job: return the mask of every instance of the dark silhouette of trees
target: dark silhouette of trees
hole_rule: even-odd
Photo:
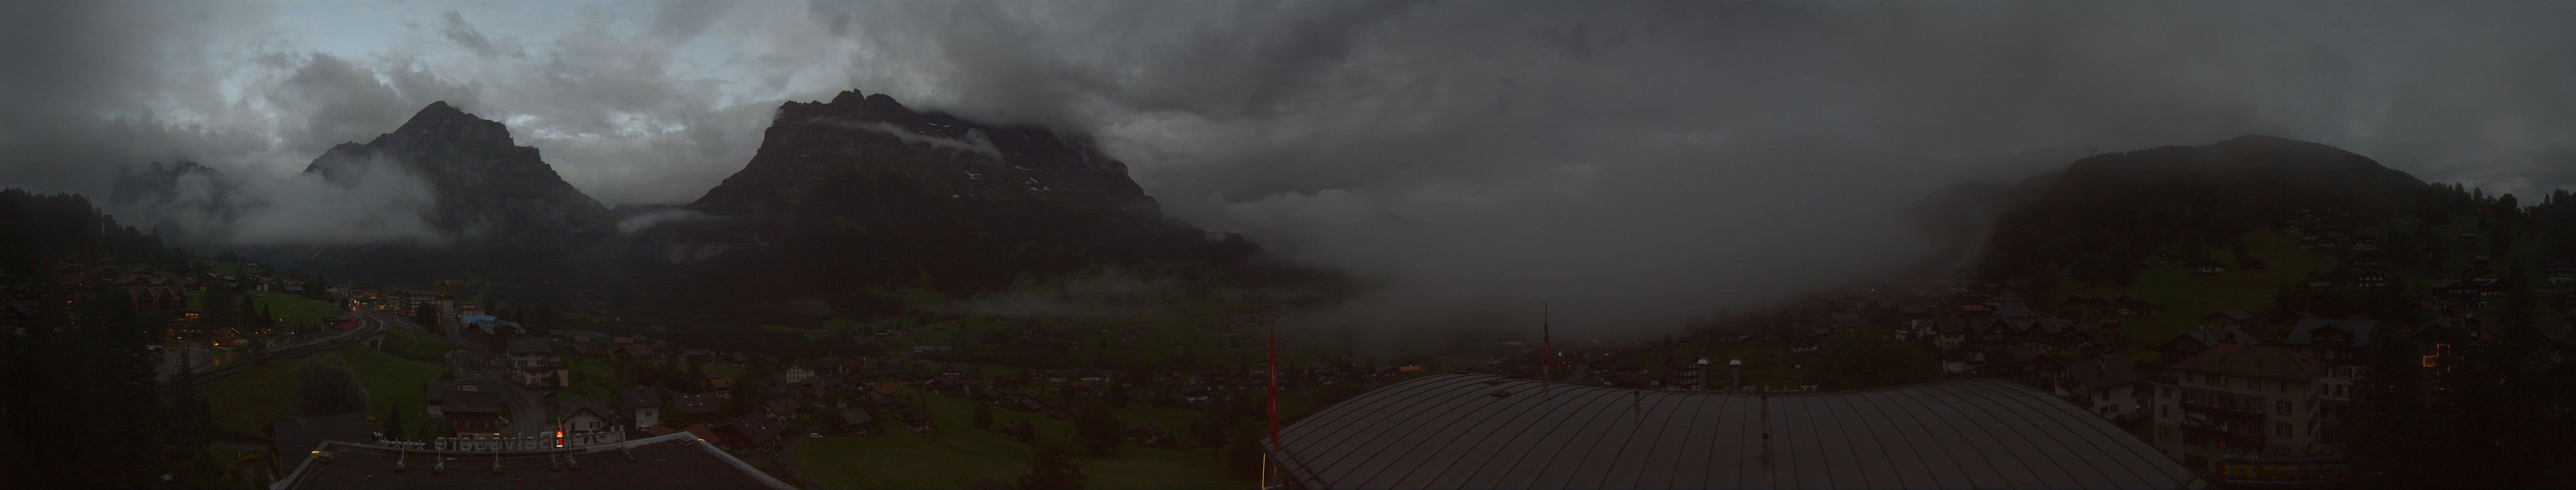
[[[296,385],[293,391],[295,415],[306,416],[348,413],[363,413],[367,411],[368,396],[353,370],[346,361],[334,354],[323,354],[305,362],[298,368]]]

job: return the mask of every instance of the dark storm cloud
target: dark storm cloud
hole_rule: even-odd
[[[578,187],[610,204],[687,202],[742,165],[779,101],[825,99],[846,88],[889,93],[910,104],[992,121],[1041,123],[1097,137],[1173,215],[1213,229],[1243,231],[1293,259],[1348,269],[1383,286],[1343,311],[1383,324],[1481,317],[1552,301],[1573,325],[1649,331],[1715,308],[1745,306],[1881,270],[1924,248],[1888,211],[1939,186],[1963,180],[2010,181],[2086,154],[2266,133],[2342,146],[2420,176],[2524,193],[2576,183],[2565,155],[2576,154],[2574,3],[1821,2],[1074,3],[879,2],[437,5],[414,13],[413,33],[381,49],[328,53],[256,37],[263,23],[302,15],[299,4],[4,4],[7,44],[9,64],[33,76],[8,78],[0,141],[7,184],[69,189],[95,185],[111,166],[188,156],[225,169],[290,173],[330,144],[380,134],[429,100],[447,100],[509,125]],[[250,69],[207,66],[224,49],[261,53]],[[555,9],[541,14],[486,11],[506,7]]]
[[[448,39],[477,54],[487,57],[502,55],[502,50],[494,42],[465,20],[459,12],[451,10],[446,12],[439,32]]]
[[[1354,270],[1387,286],[1348,310],[1379,321],[1432,321],[1552,300],[1574,322],[1634,330],[1664,329],[1691,313],[1752,304],[1879,271],[1923,248],[1889,212],[1937,186],[1963,180],[2012,181],[2087,154],[2267,133],[2340,145],[2428,178],[2529,190],[2574,182],[2537,182],[2547,153],[2573,145],[2571,101],[2569,6],[2549,4],[1871,3],[1515,3],[815,4],[813,21],[860,47],[853,84],[978,118],[1041,121],[1103,136],[1172,213],[1211,228],[1245,231],[1292,257]]]
[[[238,17],[205,5],[151,6],[131,3],[83,4],[68,2],[0,2],[0,65],[8,68],[0,80],[0,144],[0,182],[41,191],[104,191],[107,182],[129,161],[175,158],[177,147],[221,136],[196,134],[200,128],[170,128],[151,109],[124,103],[136,94],[158,91],[158,63],[190,54],[186,48],[156,42],[163,39],[201,39],[217,27],[189,22]]]

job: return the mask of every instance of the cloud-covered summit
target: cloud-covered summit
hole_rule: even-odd
[[[1389,286],[1388,305],[1557,303],[1570,320],[1658,324],[1684,310],[1754,301],[1871,270],[1912,248],[1880,211],[1960,179],[2009,180],[2097,151],[2203,144],[2252,132],[2336,145],[2425,178],[2524,193],[2576,183],[2576,67],[2575,3],[2190,3],[2180,2],[1986,3],[1667,2],[1080,2],[307,4],[0,3],[0,63],[21,75],[0,80],[0,184],[99,192],[127,165],[187,158],[236,176],[292,174],[331,145],[369,138],[433,100],[447,100],[509,125],[520,144],[541,149],[567,182],[611,205],[691,201],[747,162],[780,101],[822,99],[853,86],[982,122],[1037,123],[1096,138],[1169,213],[1210,229],[1242,231],[1300,259],[1367,272]]]

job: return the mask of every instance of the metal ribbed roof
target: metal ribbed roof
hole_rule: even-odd
[[[2107,421],[2056,398],[2018,384],[1990,379],[1963,379],[1860,391],[1759,395],[1622,389],[1554,383],[1482,374],[1441,374],[1381,387],[1318,412],[1280,431],[1280,445],[1267,447],[1292,485],[1314,488],[2202,488],[2192,472]]]

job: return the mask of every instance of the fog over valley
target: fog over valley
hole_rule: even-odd
[[[111,211],[198,247],[448,243],[471,239],[438,227],[422,176],[397,165],[334,180],[301,173],[328,149],[395,131],[433,101],[506,125],[514,144],[536,148],[561,179],[603,206],[689,204],[746,166],[785,101],[825,101],[852,89],[989,125],[1035,125],[1096,141],[1169,216],[1210,232],[1239,232],[1273,258],[1347,273],[1364,292],[1314,317],[1389,326],[1523,321],[1551,302],[1559,326],[1605,332],[1662,333],[1689,319],[1912,269],[1963,237],[1926,235],[1909,213],[1916,201],[1954,183],[2014,183],[2089,155],[2265,134],[2338,146],[2422,178],[2526,195],[2576,182],[2576,70],[2576,36],[2557,21],[2576,7],[2564,4],[2002,3],[663,3],[659,4],[8,3],[0,7],[0,44],[45,47],[1,53],[0,184],[107,197],[121,177],[185,160],[221,173],[174,177],[177,192]],[[1001,158],[990,142],[855,125],[934,147]],[[601,227],[622,235],[695,216],[667,209]]]

